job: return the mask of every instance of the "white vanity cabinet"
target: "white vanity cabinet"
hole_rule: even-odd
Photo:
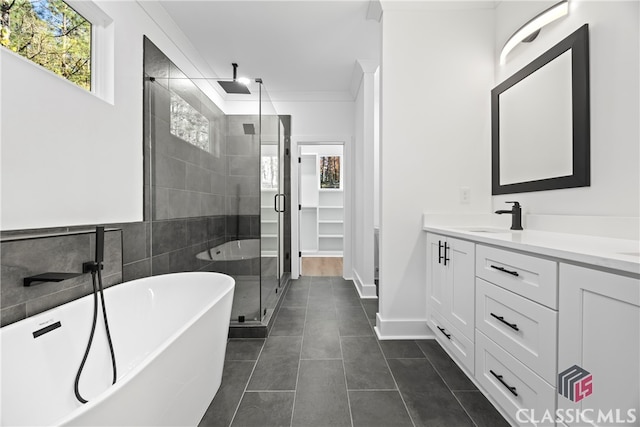
[[[427,233],[427,302],[429,313],[427,322],[441,344],[450,350],[460,359],[470,372],[474,370],[473,349],[474,333],[474,310],[475,302],[474,283],[475,243],[436,234]]]
[[[612,417],[591,425],[613,425],[640,426],[640,280],[636,277],[616,274],[569,264],[560,263],[559,308],[559,338],[558,369],[560,373],[576,364],[589,374],[582,373],[584,379],[591,375],[591,390],[578,384],[582,378],[566,379],[567,388],[574,388],[574,401],[558,394],[558,409],[583,411],[595,420],[599,410],[612,413]],[[635,421],[630,423],[629,411],[633,412]],[[585,424],[565,422],[568,426]],[[578,395],[585,395],[583,399],[578,400]]]
[[[488,227],[435,227],[425,223],[424,229],[427,233],[427,323],[440,343],[487,397],[513,425],[566,427],[589,426],[640,426],[640,264],[637,257],[638,241],[527,230],[519,232],[496,231]]]
[[[532,413],[541,416],[547,411],[553,413],[556,407],[557,335],[558,313],[555,309],[557,305],[557,261],[514,251],[477,244],[476,249],[476,359],[475,378],[486,391],[513,420],[523,419]]]

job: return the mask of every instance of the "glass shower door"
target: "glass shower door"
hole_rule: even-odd
[[[282,180],[281,155],[282,147],[280,133],[280,120],[263,86],[261,84],[260,113],[260,204],[261,208],[260,217],[261,263],[260,267],[261,275],[260,279],[261,307],[262,318],[270,316],[274,309],[279,295],[281,269],[282,221],[282,213],[286,208],[286,201],[281,190]]]

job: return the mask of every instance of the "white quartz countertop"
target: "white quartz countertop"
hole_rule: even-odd
[[[607,268],[640,275],[640,241],[564,233],[531,230],[513,231],[506,227],[497,227],[493,225],[455,225],[449,224],[443,225],[430,222],[429,216],[423,217],[423,230],[491,245],[528,252],[574,262]]]

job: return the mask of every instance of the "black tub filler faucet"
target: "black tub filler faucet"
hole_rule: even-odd
[[[521,205],[516,201],[508,201],[504,203],[513,203],[513,206],[511,210],[498,210],[494,212],[497,214],[512,214],[512,224],[510,228],[512,230],[523,230],[522,225],[522,214]]]

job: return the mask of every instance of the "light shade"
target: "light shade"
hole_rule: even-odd
[[[568,0],[564,0],[547,9],[529,21],[514,33],[505,44],[500,55],[500,64],[502,65],[506,63],[506,57],[511,50],[521,42],[531,36],[545,26],[550,23],[568,14],[569,10]]]

